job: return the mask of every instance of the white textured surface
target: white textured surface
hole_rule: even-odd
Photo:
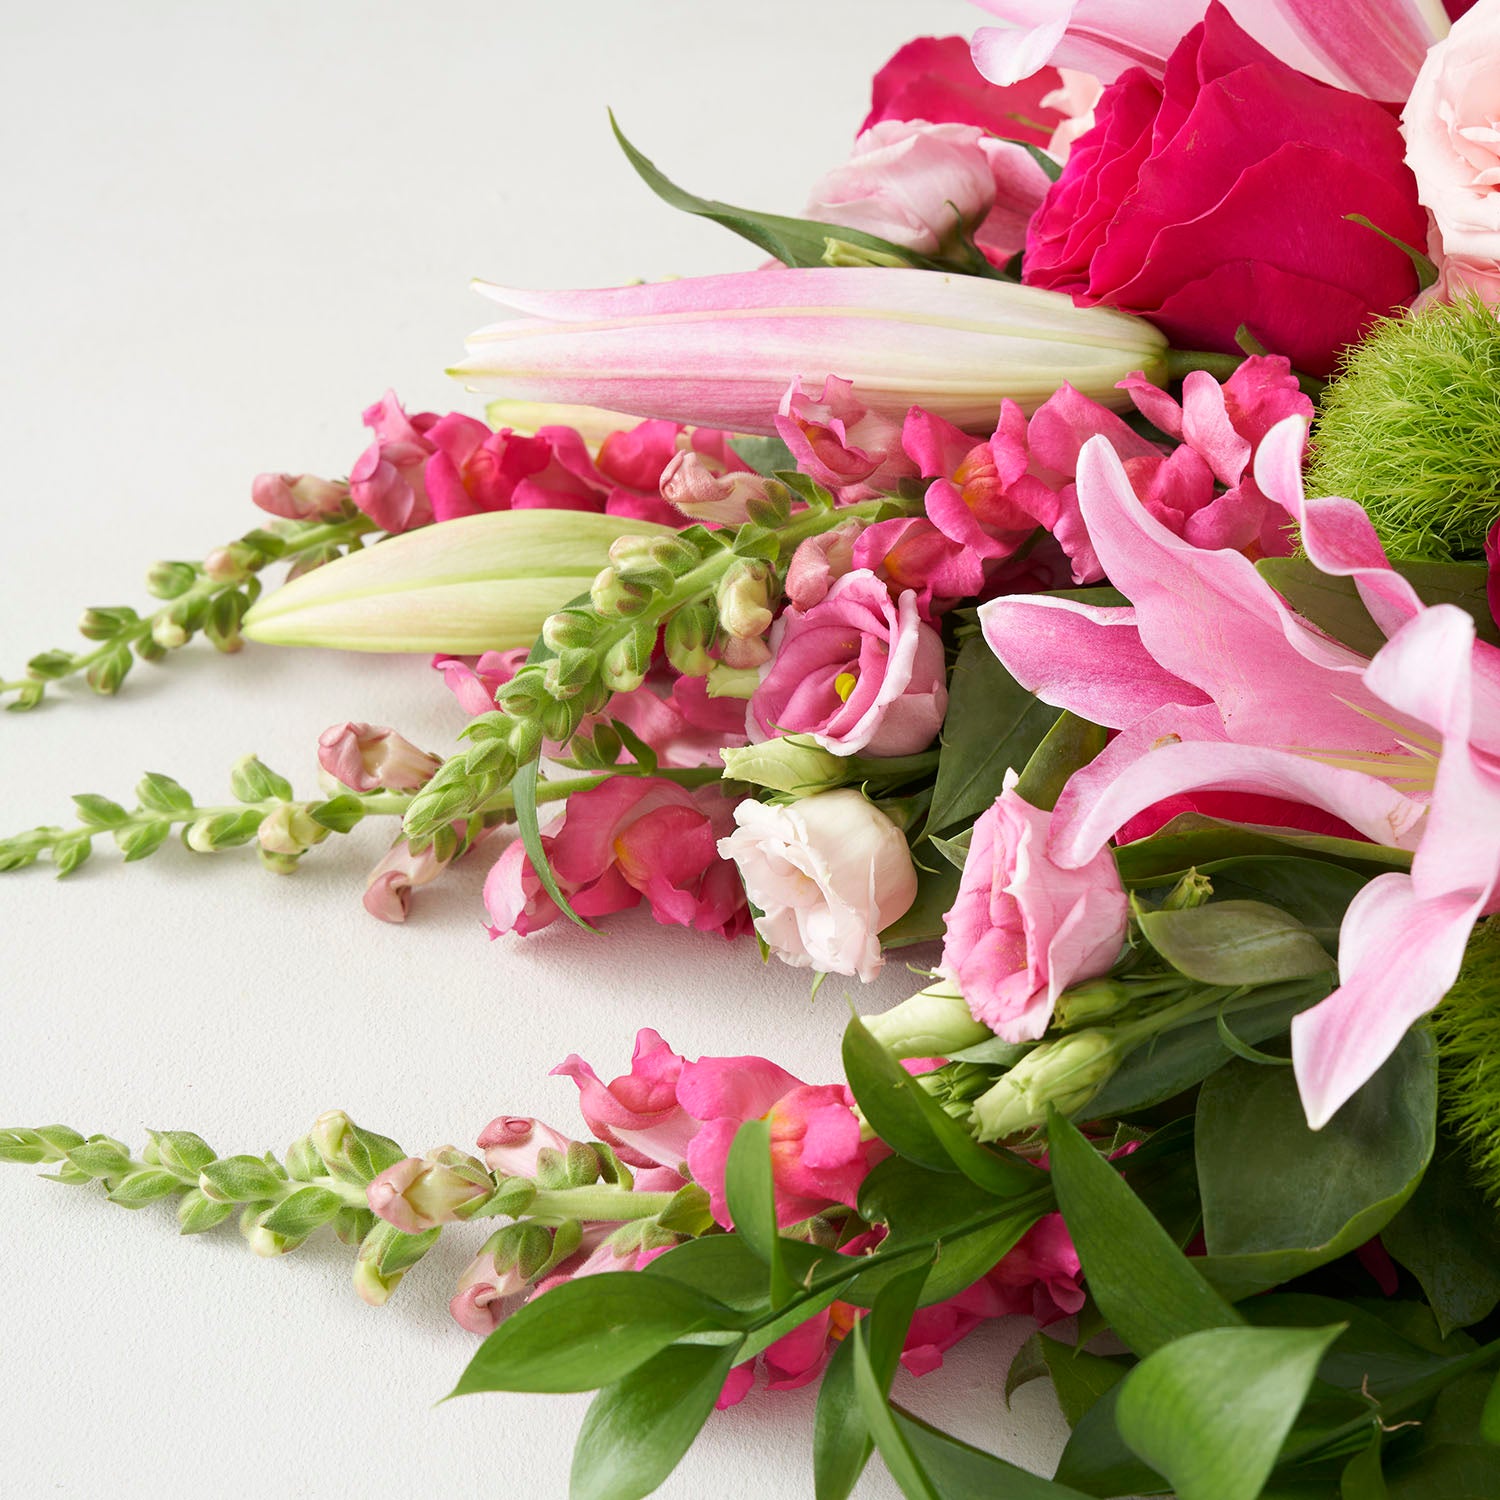
[[[749,267],[758,255],[717,228],[673,214],[639,186],[607,136],[604,106],[680,181],[729,200],[795,211],[808,182],[840,157],[864,109],[869,74],[909,34],[966,29],[978,14],[956,0],[520,5],[351,3],[95,4],[5,7],[0,96],[6,234],[0,248],[0,413],[5,451],[4,542],[0,552],[0,666],[14,672],[33,650],[69,643],[82,604],[145,601],[139,577],[156,556],[195,556],[253,524],[247,480],[265,467],[343,472],[363,445],[358,412],[389,383],[415,408],[461,404],[441,372],[485,309],[464,290],[470,274],[557,286]],[[110,849],[62,885],[35,869],[0,885],[5,1042],[0,1047],[0,1123],[66,1122],[141,1142],[143,1126],[196,1128],[225,1153],[281,1147],[331,1105],[417,1149],[471,1136],[502,1109],[573,1122],[572,1086],[545,1071],[575,1048],[609,1074],[624,1068],[636,1026],[654,1023],[684,1053],[763,1051],[814,1082],[835,1076],[843,987],[809,1004],[804,976],[638,917],[615,921],[607,941],[564,930],[489,946],[479,928],[481,867],[459,872],[426,898],[404,930],[368,920],[356,897],[386,831],[367,828],[278,881],[244,854],[197,860],[176,845],[127,870]],[[12,1167],[0,1174],[0,1262],[5,1268],[0,1414],[7,1495],[562,1495],[582,1398],[484,1397],[434,1408],[470,1352],[444,1305],[479,1230],[455,1233],[377,1313],[348,1290],[349,1251],[321,1239],[279,1263],[254,1260],[231,1228],[183,1241],[160,1205],[134,1215]],[[0,718],[4,830],[62,819],[75,790],[124,796],[146,768],[218,799],[231,761],[250,748],[308,787],[317,731],[346,716],[397,724],[434,749],[451,745],[459,714],[420,662],[250,650],[227,661],[196,645],[160,671],[142,667],[113,703],[66,692],[39,713]],[[714,1421],[662,1494],[807,1495],[811,1391],[753,1399]],[[994,1374],[1015,1331],[989,1328],[903,1396],[1034,1468],[1050,1465],[1061,1429],[1051,1394],[1034,1384],[1006,1412]],[[898,969],[858,1000],[878,1009],[912,987]],[[897,1493],[877,1463],[861,1493]]]

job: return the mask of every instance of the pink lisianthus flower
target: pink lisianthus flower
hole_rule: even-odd
[[[820,602],[808,610],[786,609],[772,628],[769,643],[773,654],[749,703],[747,730],[756,739],[787,733],[805,734],[835,755],[893,756],[914,753],[932,744],[942,724],[947,702],[944,651],[940,635],[920,618],[915,594],[907,589],[894,602],[886,585],[871,572],[859,570],[839,578]]]
[[[978,127],[950,122],[885,120],[860,133],[849,161],[824,175],[813,188],[805,213],[808,218],[861,231],[929,257],[941,254],[967,237],[973,240],[992,263],[1001,266],[1024,246],[1026,225],[1047,192],[1049,177],[1023,146],[995,138]]]
[[[902,449],[900,423],[867,407],[854,393],[852,382],[829,374],[819,398],[803,393],[799,379],[795,379],[783,398],[775,423],[776,430],[792,453],[800,470],[833,493],[838,503],[854,503],[893,491],[901,479],[916,477],[917,469]]]
[[[945,916],[946,933],[939,973],[959,987],[974,1016],[1009,1042],[1031,1041],[1043,1035],[1060,993],[1071,985],[1106,973],[1118,957],[1128,930],[1129,904],[1109,849],[1102,847],[1088,863],[1072,869],[1051,861],[1047,846],[1051,814],[1030,805],[1014,792],[1015,772],[1010,772],[1002,795],[975,823],[955,905]]]
[[[717,851],[717,841],[732,823],[734,802],[714,786],[691,791],[663,778],[615,776],[593,789],[574,794],[560,818],[542,836],[552,871],[573,909],[585,917],[597,917],[635,907],[644,895],[656,920],[734,938],[748,932],[750,920],[743,889],[733,867]],[[492,921],[491,937],[513,932],[524,936],[548,926],[561,914],[532,867],[519,838],[502,853],[485,882],[484,901]]]

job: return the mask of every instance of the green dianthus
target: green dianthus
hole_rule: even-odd
[[[1452,305],[1434,304],[1415,315],[1382,321],[1346,355],[1339,375],[1326,390],[1316,427],[1308,478],[1308,494],[1345,496],[1362,504],[1391,557],[1457,560],[1481,556],[1484,537],[1500,512],[1500,323],[1494,310],[1473,298]]]
[[[1490,1200],[1500,1204],[1500,917],[1493,917],[1477,925],[1466,949],[1464,964],[1458,980],[1428,1020],[1439,1050],[1439,1095],[1441,1113],[1467,1149],[1479,1183]]]

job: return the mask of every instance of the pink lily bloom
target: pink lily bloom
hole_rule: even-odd
[[[1436,1005],[1456,977],[1469,932],[1480,915],[1500,908],[1500,653],[1476,641],[1472,619],[1453,606],[1425,607],[1388,563],[1360,507],[1339,498],[1306,501],[1301,492],[1300,455],[1306,424],[1294,417],[1271,431],[1257,456],[1256,483],[1299,521],[1310,558],[1326,571],[1352,577],[1390,642],[1372,661],[1332,641],[1299,619],[1238,552],[1195,550],[1153,519],[1136,496],[1118,458],[1102,438],[1086,444],[1079,467],[1079,501],[1108,576],[1133,602],[1128,608],[1098,610],[1042,598],[999,598],[981,611],[986,637],[1013,674],[1050,700],[1122,731],[1102,755],[1070,781],[1055,811],[1049,854],[1063,868],[1086,864],[1127,820],[1166,797],[1197,789],[1267,794],[1324,809],[1373,840],[1414,850],[1412,873],[1380,876],[1350,904],[1340,940],[1340,988],[1293,1023],[1293,1059],[1310,1124],[1321,1127],[1389,1055],[1412,1022]]]
[[[603,290],[535,291],[476,284],[481,292],[524,316],[481,329],[468,340],[468,358],[451,372],[475,388],[525,399],[582,403],[741,432],[771,434],[789,381],[817,391],[832,374],[852,383],[847,397],[898,421],[916,404],[964,428],[988,433],[1006,396],[1032,411],[1065,380],[1116,408],[1127,401],[1115,383],[1136,370],[1161,375],[1166,343],[1147,322],[1101,307],[1077,308],[1069,296],[984,278],[893,268],[771,269]]]
[[[979,71],[994,84],[1012,84],[1049,64],[1086,70],[1108,83],[1134,65],[1160,78],[1169,55],[1185,33],[1204,18],[1208,0],[1013,0],[977,0],[1005,25],[979,29],[973,40],[973,59]],[[1429,46],[1448,33],[1448,19],[1434,0],[1271,0],[1230,0],[1226,8],[1243,29],[1293,67],[1318,79],[1380,100],[1397,101],[1407,98]]]

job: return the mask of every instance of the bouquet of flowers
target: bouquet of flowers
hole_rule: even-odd
[[[661,1484],[718,1406],[819,1381],[811,1460],[818,1500],[848,1496],[876,1450],[908,1497],[1494,1497],[1500,1481],[1500,404],[1500,1],[1338,0],[1337,4],[983,0],[997,25],[906,45],[881,70],[850,160],[815,183],[803,218],[746,210],[681,189],[616,128],[620,146],[654,193],[751,241],[771,259],[758,271],[600,290],[481,289],[514,315],[474,334],[456,376],[491,399],[483,419],[376,401],[347,479],[268,472],[252,485],[262,524],[201,560],[153,567],[154,610],[89,608],[83,650],[45,650],[0,689],[31,711],[79,676],[105,696],[191,641],[423,653],[468,719],[457,754],[436,756],[385,725],[343,721],[321,735],[314,796],[250,755],[214,804],[151,772],[128,802],[81,792],[74,822],[0,838],[0,869],[77,869],[107,836],[133,862],[180,838],[199,855],[251,844],[275,874],[369,818],[400,820],[362,902],[388,923],[459,859],[483,860],[489,936],[510,944],[556,922],[591,930],[630,907],[824,977],[870,980],[902,949],[918,975],[911,999],[843,1030],[843,1078],[810,1084],[760,1055],[684,1057],[649,1026],[612,1082],[575,1054],[554,1070],[577,1085],[581,1128],[509,1114],[421,1157],[332,1110],[280,1154],[222,1156],[190,1130],[154,1131],[144,1148],[56,1125],[0,1131],[0,1154],[131,1207],[173,1198],[184,1234],[236,1221],[256,1254],[280,1257],[326,1227],[353,1248],[355,1291],[378,1306],[446,1231],[476,1240],[450,1311],[481,1340],[453,1393],[594,1391],[572,1468],[578,1500],[636,1500]],[[921,1376],[982,1321],[1035,1320],[1003,1384],[1050,1377],[1073,1430],[1055,1479],[1042,1479],[917,1417],[891,1398],[898,1367]]]

